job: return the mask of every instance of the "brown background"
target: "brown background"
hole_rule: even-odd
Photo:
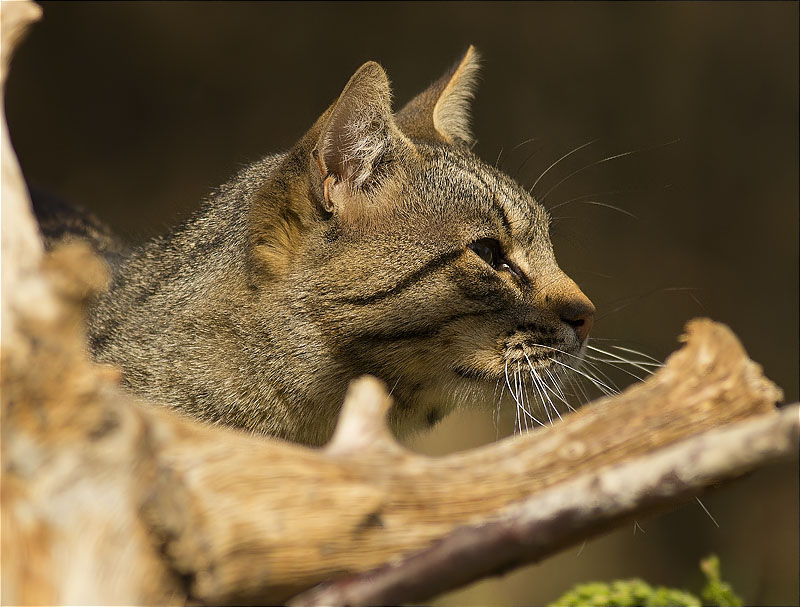
[[[703,314],[729,324],[791,402],[798,399],[798,3],[535,3],[215,4],[45,3],[45,15],[22,47],[10,76],[7,106],[12,138],[28,180],[92,209],[133,240],[157,233],[189,213],[201,197],[248,161],[290,146],[337,95],[353,71],[368,58],[380,61],[392,77],[397,103],[403,103],[441,73],[472,42],[484,53],[485,67],[474,110],[478,155],[493,163],[502,149],[502,166],[529,186],[554,159],[590,139],[600,140],[553,169],[536,190],[540,195],[573,171],[608,156],[633,150],[642,151],[583,170],[553,191],[546,201],[549,207],[582,195],[632,212],[636,219],[603,207],[572,202],[556,210],[555,247],[561,263],[599,307],[595,336],[613,338],[660,358],[672,351],[685,320]],[[711,551],[721,554],[724,573],[751,604],[798,604],[798,485],[796,465],[762,471],[702,498],[721,526],[717,529],[696,503],[639,523],[646,533],[622,529],[543,563],[437,600],[439,605],[540,604],[555,598],[574,581],[642,576],[654,583],[699,589],[698,559]],[[433,454],[495,439],[491,413],[470,412],[447,420],[433,433],[414,442],[416,448]]]

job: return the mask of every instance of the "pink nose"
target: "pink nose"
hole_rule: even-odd
[[[581,293],[579,296],[560,301],[554,307],[561,320],[572,327],[581,343],[586,339],[594,323],[595,312],[595,308],[591,301]]]

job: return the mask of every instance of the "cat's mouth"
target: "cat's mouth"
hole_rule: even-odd
[[[476,368],[470,365],[457,364],[452,367],[452,372],[461,378],[473,380],[493,381],[504,377],[504,372],[509,368],[515,368],[520,365],[526,368],[534,370],[546,370],[562,373],[567,370],[579,367],[583,359],[585,344],[575,352],[571,352],[566,349],[543,345],[527,346],[519,345],[502,357],[502,362],[498,361],[492,369],[482,368]]]

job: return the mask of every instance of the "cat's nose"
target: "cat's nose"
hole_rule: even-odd
[[[559,270],[550,278],[548,287],[540,293],[544,300],[544,306],[550,309],[563,322],[573,328],[580,343],[583,343],[588,336],[595,320],[595,307],[589,299],[567,275]]]
[[[586,339],[593,325],[595,316],[595,307],[589,299],[579,291],[578,293],[568,298],[559,300],[555,306],[555,310],[561,320],[572,327],[581,343]]]

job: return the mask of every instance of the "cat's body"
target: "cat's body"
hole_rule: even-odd
[[[556,265],[549,238],[547,212],[510,178],[477,159],[469,150],[466,105],[477,65],[472,48],[459,64],[395,115],[391,114],[388,80],[378,64],[366,63],[353,77],[343,93],[290,152],[264,159],[246,168],[209,198],[194,216],[167,236],[149,242],[116,265],[111,287],[88,311],[90,345],[95,359],[122,367],[124,383],[137,394],[203,419],[310,444],[323,444],[331,435],[348,381],[366,372],[381,378],[392,391],[391,426],[401,435],[432,425],[459,402],[489,401],[511,365],[528,365],[555,374],[579,360],[594,315],[591,303]]]

